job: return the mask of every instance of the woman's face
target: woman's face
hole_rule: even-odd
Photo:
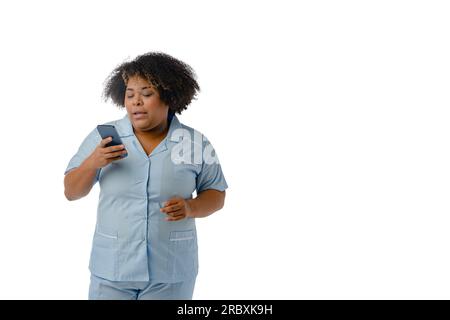
[[[124,103],[130,120],[133,126],[136,131],[147,131],[155,129],[164,124],[164,122],[167,118],[169,109],[167,105],[160,100],[158,91],[145,79],[137,76],[130,77],[126,85],[125,99]]]

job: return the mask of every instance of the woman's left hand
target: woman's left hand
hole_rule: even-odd
[[[192,210],[188,200],[186,200],[180,197],[175,197],[170,199],[164,203],[164,207],[160,209],[160,211],[167,214],[166,221],[177,221],[191,216]]]

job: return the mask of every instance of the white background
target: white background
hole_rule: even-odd
[[[90,276],[87,269],[99,190],[98,184],[86,198],[69,203],[63,193],[63,172],[84,137],[98,124],[123,117],[124,112],[101,99],[103,82],[117,64],[149,51],[163,51],[191,65],[197,73],[202,92],[179,120],[205,134],[216,148],[229,186],[224,210],[198,221],[200,268],[194,299],[450,299],[449,165],[450,5],[445,1],[130,1],[5,1],[0,4],[1,165],[0,170],[0,299],[86,299]]]

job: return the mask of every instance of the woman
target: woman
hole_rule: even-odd
[[[199,90],[193,70],[186,64],[166,54],[160,53],[148,53],[120,65],[113,71],[106,82],[104,96],[118,106],[126,109],[127,113],[122,119],[106,123],[115,127],[124,145],[106,147],[111,138],[102,139],[96,129],[87,136],[69,163],[65,173],[65,195],[68,200],[75,200],[86,196],[98,180],[100,187],[97,220],[89,266],[91,277],[88,299],[191,299],[198,270],[197,237],[195,223],[195,218],[205,217],[223,208],[227,184],[214,150],[208,140],[197,131],[180,123],[175,114],[184,111]],[[191,197],[195,190],[198,196]]]

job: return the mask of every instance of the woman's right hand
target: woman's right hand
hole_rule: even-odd
[[[121,160],[123,156],[127,154],[124,144],[120,145],[105,147],[112,139],[111,137],[106,137],[108,138],[103,139],[100,143],[88,158],[89,167],[96,169],[102,168],[114,161]]]

